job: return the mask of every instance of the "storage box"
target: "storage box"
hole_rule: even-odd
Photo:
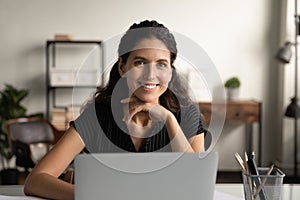
[[[82,70],[74,72],[74,81],[75,85],[80,86],[96,86],[97,84],[98,77],[100,78],[101,76],[97,71],[96,69],[84,69],[86,70]]]
[[[96,86],[97,84],[97,79],[98,74],[96,69],[75,70],[71,69],[66,69],[54,68],[50,70],[50,85],[55,87],[70,86]]]
[[[50,85],[53,86],[72,86],[74,85],[73,70],[69,69],[51,69],[50,72]]]

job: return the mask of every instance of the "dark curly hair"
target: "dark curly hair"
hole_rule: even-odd
[[[138,24],[134,23],[125,34],[121,38],[118,50],[118,56],[122,58],[122,62],[126,63],[128,58],[130,54],[134,49],[135,46],[143,39],[153,38],[158,39],[163,42],[170,52],[170,56],[172,71],[172,77],[168,89],[159,97],[160,104],[168,109],[173,112],[179,111],[181,105],[187,105],[191,103],[191,101],[188,95],[187,88],[185,88],[186,84],[182,84],[174,66],[174,62],[177,56],[177,45],[175,39],[173,35],[164,25],[154,21],[145,20]],[[110,101],[114,89],[116,85],[119,80],[124,81],[124,90],[121,91],[128,94],[128,89],[127,85],[123,79],[120,75],[118,69],[118,60],[113,66],[110,72],[109,78],[108,82],[106,86],[98,86],[95,95],[96,102],[106,102]]]
[[[134,23],[124,35],[121,39],[119,46],[118,53],[119,56],[123,58],[121,59],[126,63],[128,57],[130,53],[134,48],[135,45],[141,40],[147,38],[155,38],[161,40],[166,46],[170,52],[171,56],[171,65],[173,65],[177,55],[177,45],[174,37],[164,25],[159,23],[155,21],[150,21],[146,20],[138,24]]]

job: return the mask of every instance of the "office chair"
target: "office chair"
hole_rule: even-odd
[[[48,120],[40,118],[20,118],[7,120],[5,123],[6,128],[13,154],[16,156],[16,166],[25,168],[25,170],[27,173],[29,168],[33,168],[38,160],[42,158],[46,152],[50,149],[50,145],[53,143],[56,129]],[[35,149],[37,153],[38,152],[44,151],[42,154],[33,156]]]

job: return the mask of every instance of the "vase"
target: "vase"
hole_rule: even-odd
[[[239,88],[227,88],[227,100],[230,101],[235,101],[239,100]]]

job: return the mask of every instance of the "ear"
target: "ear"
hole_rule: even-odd
[[[121,77],[123,77],[125,75],[125,71],[124,67],[125,67],[121,57],[119,57],[118,62],[118,70]]]

